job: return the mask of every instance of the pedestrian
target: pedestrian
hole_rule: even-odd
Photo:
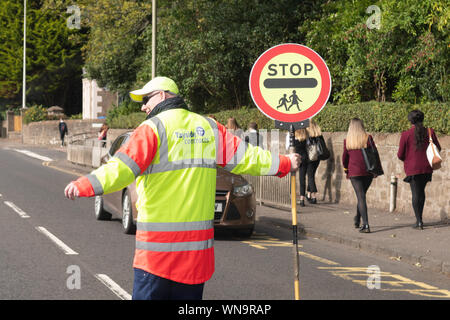
[[[431,128],[428,129],[423,126],[424,113],[419,110],[413,110],[408,115],[408,119],[412,126],[409,130],[402,132],[399,145],[399,149],[397,155],[400,160],[404,162],[404,168],[406,175],[404,181],[410,184],[412,196],[412,204],[417,223],[412,228],[423,230],[423,221],[422,217],[425,200],[425,188],[427,183],[431,182],[433,170],[427,159],[426,153],[429,143],[429,131],[433,142],[439,151],[441,151],[441,147],[433,129]]]
[[[372,136],[365,132],[363,121],[358,118],[353,118],[350,122],[346,138],[343,143],[344,147],[342,162],[346,176],[351,182],[357,198],[357,212],[354,218],[354,224],[355,228],[359,228],[361,233],[370,233],[370,229],[368,221],[368,214],[366,198],[366,194],[375,176],[367,171],[361,148],[367,148],[368,143],[376,149]],[[363,223],[360,229],[361,218]]]
[[[65,189],[65,196],[71,199],[78,197],[92,197],[120,190],[137,179],[138,211],[135,255],[133,264],[135,276],[132,299],[202,299],[204,284],[214,273],[214,215],[216,167],[221,167],[235,174],[270,175],[282,177],[297,170],[300,159],[297,154],[279,155],[242,143],[241,139],[231,134],[224,126],[212,119],[190,112],[183,99],[178,95],[179,91],[174,81],[165,77],[155,77],[142,88],[129,93],[132,99],[143,104],[141,110],[147,113],[147,118],[133,133],[129,139],[107,163],[87,175],[69,183]],[[238,150],[244,150],[242,159],[237,157]]]
[[[263,148],[264,150],[263,143],[263,137],[258,130],[258,126],[256,122],[250,122],[248,126],[248,130],[244,133],[244,138],[245,142],[252,144],[253,146],[257,146]]]
[[[231,118],[228,118],[226,126],[225,126],[228,131],[234,135],[239,136],[237,137],[242,138],[243,134],[243,132],[237,121],[234,117],[229,117]]]
[[[101,142],[101,146],[103,147],[106,146],[107,134],[107,133],[109,129],[108,125],[105,123],[103,123],[98,133],[98,140],[102,141]]]
[[[58,126],[60,135],[61,142],[61,146],[64,146],[64,139],[66,134],[68,134],[68,130],[67,125],[64,121],[62,117],[60,117],[60,121]]]
[[[295,153],[299,154],[301,158],[301,162],[299,168],[299,176],[300,194],[299,201],[296,203],[303,207],[305,206],[306,184],[306,179],[308,168],[309,158],[308,160],[307,145],[308,131],[304,128],[300,128],[295,131],[295,136],[294,143]],[[288,150],[290,145],[289,140],[289,132],[286,136],[286,150]]]
[[[310,203],[315,204],[317,203],[316,194],[317,196],[317,189],[315,181],[315,175],[318,167],[320,163],[320,159],[315,160],[309,160],[307,164],[307,170],[308,182],[307,193],[306,198]],[[306,129],[309,140],[315,144],[319,144],[321,139],[322,145],[326,144],[325,143],[320,127],[312,118],[309,125]]]

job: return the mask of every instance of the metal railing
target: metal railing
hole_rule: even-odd
[[[260,204],[262,203],[284,207],[291,207],[290,186],[290,174],[282,178],[271,176],[254,176],[244,175],[245,179],[252,184],[255,192],[256,199]]]

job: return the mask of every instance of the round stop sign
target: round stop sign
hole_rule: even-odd
[[[264,52],[256,61],[251,71],[249,83],[251,96],[257,107],[267,116],[275,120],[286,122],[299,122],[313,117],[320,112],[327,102],[331,91],[331,76],[325,61],[313,50],[305,46],[297,44],[282,44],[273,47]]]

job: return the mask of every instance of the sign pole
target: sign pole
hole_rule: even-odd
[[[249,81],[250,93],[255,104],[262,113],[275,121],[275,128],[289,131],[290,137],[289,152],[294,153],[295,130],[309,126],[309,121],[325,107],[331,92],[331,75],[325,61],[313,50],[305,46],[293,43],[287,43],[271,47],[258,57],[251,70]],[[299,262],[296,197],[296,174],[291,172],[290,183],[293,236],[294,266],[295,273],[294,282],[295,300],[300,300],[299,285]]]
[[[291,203],[292,221],[293,239],[294,261],[294,288],[295,300],[300,300],[299,285],[299,261],[298,242],[297,219],[296,196],[296,172],[291,172]],[[290,125],[290,129],[289,132],[290,136],[289,153],[295,153],[294,143],[295,135],[294,125]]]

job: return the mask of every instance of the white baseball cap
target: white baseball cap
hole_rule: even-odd
[[[141,89],[135,90],[130,92],[130,96],[133,101],[139,102],[143,102],[143,97],[154,91],[168,91],[174,94],[178,94],[179,90],[176,84],[172,79],[165,77],[155,77],[150,81]]]

